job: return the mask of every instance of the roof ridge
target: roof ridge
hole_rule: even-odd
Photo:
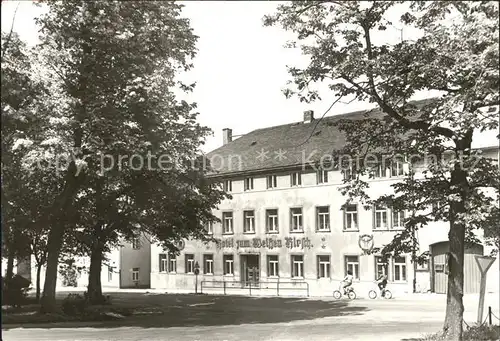
[[[341,113],[334,115],[325,116],[320,118],[314,118],[311,123],[315,122],[318,120],[331,119],[341,117],[346,117],[364,113],[371,111],[380,110],[380,106],[375,106],[371,108],[362,109],[345,113]],[[289,123],[273,125],[274,126],[269,126],[252,130],[246,133],[237,136],[241,137],[254,132],[259,131],[280,127],[291,126],[296,125],[304,121],[295,121]],[[430,101],[438,97],[425,98],[427,99],[415,100],[409,101],[408,104],[418,104]]]

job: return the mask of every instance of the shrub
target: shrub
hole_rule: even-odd
[[[480,326],[472,326],[463,331],[463,341],[496,341],[500,339],[500,326],[489,326],[484,325]],[[441,341],[445,340],[441,332],[436,334],[428,336],[419,340],[420,341]]]
[[[64,314],[72,316],[78,315],[82,315],[84,314],[87,307],[87,301],[84,296],[83,296],[79,294],[70,294],[63,300],[62,305],[62,309],[64,313]]]
[[[488,326],[485,325],[481,326],[475,326],[468,329],[464,331],[463,336],[463,340],[466,341],[472,340],[476,341],[485,340],[496,340],[500,339],[500,326]]]
[[[76,266],[75,261],[74,259],[67,259],[62,262],[59,267],[59,274],[60,274],[62,278],[63,286],[70,287],[77,287],[77,283],[79,272],[80,269]]]
[[[17,274],[10,278],[6,278],[2,277],[2,305],[10,305],[16,307],[20,307],[24,304],[26,304],[27,297],[31,286],[31,282],[27,279]]]

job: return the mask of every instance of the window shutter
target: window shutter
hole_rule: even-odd
[[[340,211],[342,211],[343,221],[343,228],[345,231],[347,227],[346,224],[346,208],[344,208]]]
[[[316,211],[315,214],[315,221],[316,231],[320,230],[319,229],[319,209],[317,206],[315,210]]]
[[[375,229],[376,225],[376,205],[373,205],[372,208],[372,228]]]
[[[317,278],[320,278],[320,267],[319,256],[316,256],[317,270]]]

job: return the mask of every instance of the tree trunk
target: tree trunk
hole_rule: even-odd
[[[417,273],[417,264],[414,260],[413,267],[413,293],[416,293],[417,291],[417,287],[416,283],[417,281],[416,277]]]
[[[56,312],[56,288],[59,257],[63,242],[66,225],[64,219],[64,213],[73,202],[73,200],[83,179],[84,174],[78,174],[78,168],[73,160],[70,164],[66,173],[65,187],[60,196],[55,200],[48,221],[52,222],[50,231],[48,236],[47,247],[48,252],[45,278],[44,283],[44,288],[41,301],[41,312],[44,313]],[[78,148],[81,144],[81,139],[80,144],[74,143]]]
[[[448,282],[447,299],[446,314],[444,326],[444,334],[446,340],[462,341],[463,328],[463,314],[464,310],[463,301],[464,271],[463,267],[464,263],[464,250],[465,228],[464,224],[456,224],[451,227],[449,234],[450,248],[448,263]]]
[[[60,224],[55,224],[51,230],[48,237],[48,251],[47,264],[45,276],[43,293],[41,301],[41,313],[51,313],[56,311],[56,290],[58,267],[59,256],[63,241],[64,231],[65,233],[64,225]]]
[[[467,171],[463,167],[463,156],[468,157],[472,139],[472,130],[469,130],[463,139],[456,141],[455,153],[461,162],[455,162],[454,168],[451,173],[450,185],[452,189],[452,193],[457,194],[459,198],[454,198],[450,203],[450,212],[449,251],[447,259],[448,279],[446,316],[443,329],[445,340],[462,341],[463,325],[463,318],[464,308],[463,304],[464,270],[465,233],[466,227],[460,214],[466,213],[466,201],[468,197],[468,192]]]
[[[36,282],[36,302],[39,303],[40,299],[40,294],[41,290],[40,286],[41,282],[41,270],[43,266],[43,264],[39,264],[37,265]]]
[[[104,301],[104,297],[102,293],[101,275],[102,259],[102,254],[103,252],[99,242],[95,242],[92,247],[91,254],[90,267],[88,281],[88,299],[91,304],[102,304]]]
[[[13,272],[15,256],[13,250],[12,251],[10,247],[9,249],[8,258],[7,262],[7,266],[5,279],[7,279],[6,283],[9,283],[8,279],[11,279],[13,276]]]

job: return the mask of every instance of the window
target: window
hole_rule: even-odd
[[[109,266],[108,267],[108,282],[111,282],[113,278],[113,267]]]
[[[358,280],[359,278],[359,257],[357,256],[345,256],[345,276],[349,270],[352,274],[354,279]]]
[[[249,177],[244,179],[244,191],[253,190],[254,186],[253,182],[253,178],[251,177]]]
[[[328,171],[322,170],[318,170],[316,176],[317,174],[317,183],[319,184],[324,183],[328,183]]]
[[[209,221],[211,222],[208,222],[205,226],[205,230],[207,235],[212,235],[213,233],[213,222]]]
[[[169,255],[168,272],[172,273],[176,273],[177,271],[177,263],[176,256],[171,254]]]
[[[234,262],[233,255],[223,255],[224,274],[225,275],[234,275]]]
[[[387,208],[383,206],[379,205],[378,205],[374,207],[374,229],[387,229],[388,227],[388,219]]]
[[[162,272],[166,272],[175,273],[177,269],[176,256],[171,254],[167,256],[167,254],[159,254],[159,271]]]
[[[267,273],[268,277],[278,277],[279,275],[279,266],[278,255],[268,255],[267,258]]]
[[[224,180],[223,185],[223,190],[226,192],[231,192],[232,190],[232,181],[230,180]]]
[[[213,276],[213,255],[211,254],[205,254],[203,257],[203,273],[206,274],[212,274]]]
[[[275,175],[269,175],[271,176],[267,176],[267,187],[268,189],[272,188],[276,188],[277,186],[277,176]]]
[[[330,225],[329,208],[328,206],[325,206],[321,207],[317,207],[316,210],[317,214],[316,229],[318,231],[330,231]]]
[[[222,216],[223,224],[223,233],[226,234],[232,234],[233,232],[233,213],[231,212],[223,212]]]
[[[403,168],[404,162],[403,158],[399,157],[397,157],[393,159],[391,163],[391,176],[394,177],[400,176],[404,175],[404,170]]]
[[[357,205],[355,204],[350,204],[352,205],[347,205],[344,210],[344,230],[358,230],[358,222]]]
[[[405,257],[395,257],[394,260],[394,265],[393,280],[396,282],[405,282],[407,277],[406,274],[406,261]]]
[[[194,273],[194,262],[195,264],[194,258],[194,254],[185,254],[185,272],[189,274]]]
[[[383,260],[381,256],[375,256],[375,280],[376,280],[383,274],[388,275],[387,270],[387,263],[385,262],[383,262]]]
[[[253,209],[248,211],[244,211],[244,233],[255,233],[255,218]]]
[[[267,233],[278,233],[278,210],[276,209],[269,209],[267,210],[266,211],[266,229]]]
[[[343,170],[344,180],[348,181],[349,180],[355,179],[356,172],[356,168],[354,164],[351,163],[347,168]]]
[[[293,255],[291,256],[292,264],[292,277],[298,277],[303,278],[304,276],[304,266],[303,255]]]
[[[382,164],[379,164],[373,167],[372,169],[372,173],[375,178],[384,178],[386,177],[391,173],[387,171],[391,169],[383,162]]]
[[[303,232],[303,228],[302,221],[303,220],[302,213],[302,208],[292,208],[290,209],[291,221],[291,225],[290,230],[293,232]]]
[[[392,215],[392,228],[397,229],[403,229],[404,227],[405,212],[403,211],[397,211],[393,210]]]
[[[159,272],[167,272],[168,266],[168,259],[167,254],[159,254]]]
[[[139,268],[133,268],[132,271],[132,281],[137,282],[139,281]]]
[[[300,186],[301,184],[301,173],[297,172],[295,172],[291,174],[291,186]]]
[[[140,249],[141,245],[140,239],[138,237],[134,237],[134,239],[132,241],[132,248],[138,250],[136,249]]]
[[[318,278],[330,278],[330,267],[331,269],[330,256],[328,255],[318,255],[317,258],[317,274]]]

